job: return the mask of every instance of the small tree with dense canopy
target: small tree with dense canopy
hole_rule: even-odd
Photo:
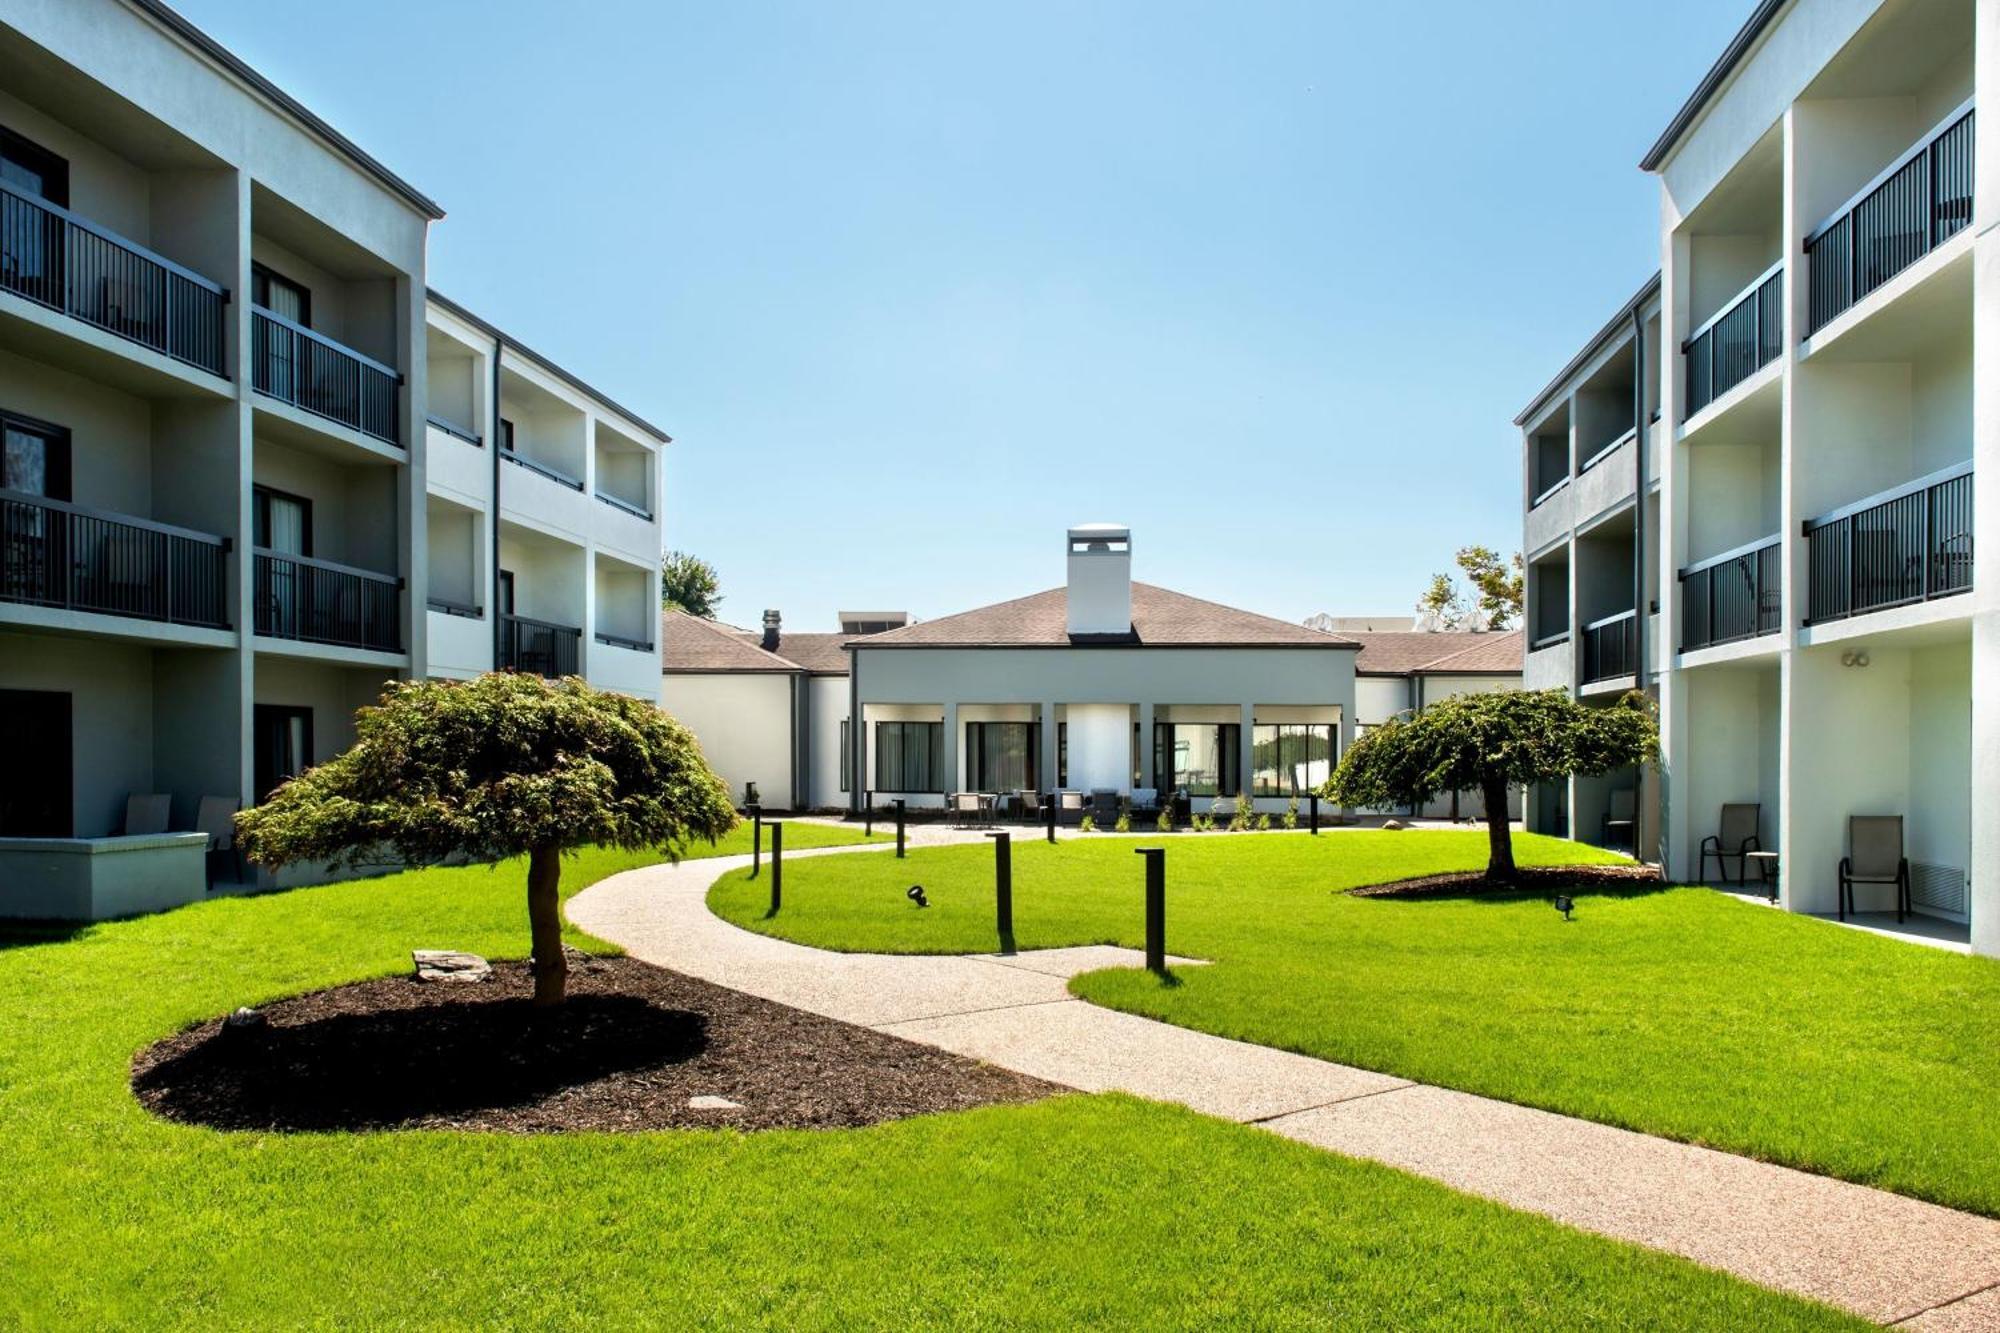
[[[1488,878],[1503,884],[1516,879],[1507,808],[1509,787],[1598,774],[1653,760],[1658,750],[1658,732],[1648,699],[1634,692],[1608,707],[1586,707],[1561,690],[1496,692],[1452,697],[1370,729],[1344,756],[1320,793],[1348,807],[1420,805],[1447,791],[1479,790],[1485,808],[1490,842]]]
[[[236,817],[240,840],[250,860],[273,867],[306,860],[348,866],[385,861],[426,865],[458,857],[483,862],[525,854],[537,1005],[560,1004],[566,988],[559,894],[560,854],[592,843],[630,850],[656,848],[675,861],[694,838],[712,842],[733,827],[736,818],[723,783],[708,767],[691,732],[650,702],[594,689],[576,677],[552,683],[532,675],[501,671],[463,682],[411,681],[391,683],[378,704],[358,711],[354,747],[280,786],[266,803]]]

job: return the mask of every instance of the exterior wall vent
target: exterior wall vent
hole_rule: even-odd
[[[1911,866],[1911,905],[1917,911],[1958,921],[1966,921],[1969,907],[1966,872],[1961,868],[1931,863],[1912,861]]]

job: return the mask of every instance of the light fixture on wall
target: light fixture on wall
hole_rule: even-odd
[[[1856,668],[1866,668],[1870,661],[1868,654],[1864,651],[1851,651],[1843,654],[1840,660],[1843,667]]]

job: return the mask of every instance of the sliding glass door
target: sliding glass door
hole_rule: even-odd
[[[995,793],[1038,789],[1037,726],[1027,722],[969,722],[965,728],[966,759],[965,768],[967,786],[972,790]]]
[[[1155,723],[1155,771],[1161,788],[1169,792],[1184,788],[1190,796],[1235,796],[1240,789],[1241,725],[1230,723]]]

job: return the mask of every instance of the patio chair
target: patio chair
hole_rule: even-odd
[[[1727,872],[1726,858],[1738,859],[1738,872],[1733,882],[1740,885],[1744,882],[1748,853],[1762,850],[1758,833],[1762,805],[1755,803],[1723,804],[1720,814],[1718,833],[1704,838],[1699,851],[1698,877],[1706,883],[1706,863],[1712,857],[1717,861],[1719,873],[1724,882],[1730,882]]]
[[[1117,822],[1120,812],[1120,793],[1114,789],[1098,788],[1091,791],[1091,806],[1094,823],[1101,829],[1108,829]]]
[[[1893,885],[1896,890],[1896,919],[1900,924],[1910,910],[1910,878],[1908,861],[1904,855],[1904,822],[1902,816],[1850,816],[1848,823],[1849,854],[1840,861],[1837,917],[1844,921],[1847,914],[1854,910],[1852,889],[1855,884]]]
[[[162,834],[167,832],[170,819],[170,796],[163,794],[134,794],[128,796],[123,829],[124,835]]]
[[[1080,791],[1066,790],[1058,793],[1058,811],[1059,821],[1066,824],[1079,823],[1086,808],[1086,795]]]
[[[228,796],[203,796],[197,804],[196,831],[208,835],[205,862],[208,887],[212,890],[216,881],[215,864],[218,857],[233,858],[237,851],[234,817],[240,806],[237,798]],[[241,880],[240,866],[236,866],[238,872],[236,879]]]
[[[1608,847],[1612,845],[1613,830],[1623,830],[1624,845],[1636,849],[1636,791],[1631,788],[1618,788],[1610,792],[1607,812],[1602,821],[1602,845]]]
[[[1157,814],[1159,806],[1159,793],[1155,787],[1133,788],[1131,795],[1131,808],[1134,815],[1144,814],[1149,815]]]
[[[1024,822],[1030,824],[1039,823],[1041,816],[1041,795],[1039,791],[1031,789],[1018,789],[1015,794],[1018,817]]]
[[[956,826],[961,828],[975,826],[982,822],[982,805],[978,792],[955,792],[950,795],[948,802]]]

